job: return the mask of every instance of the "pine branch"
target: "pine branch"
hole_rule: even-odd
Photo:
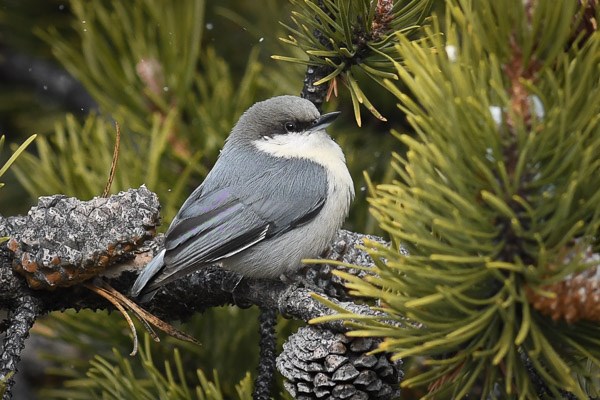
[[[360,105],[366,107],[373,116],[383,121],[387,121],[367,97],[357,79],[361,76],[367,76],[382,86],[385,79],[398,79],[394,66],[394,61],[399,61],[395,47],[398,34],[412,34],[428,13],[431,4],[428,0],[405,2],[394,2],[383,0],[369,2],[360,0],[336,1],[326,0],[290,0],[296,9],[291,15],[292,25],[282,24],[290,34],[281,41],[301,50],[308,56],[308,60],[290,56],[272,56],[276,59],[307,65],[307,76],[302,93],[319,107],[324,97],[337,90],[338,84],[346,87],[351,95],[356,122],[361,125]]]
[[[259,326],[260,340],[260,357],[258,370],[253,395],[253,400],[269,400],[274,377],[275,369],[276,345],[276,335],[275,328],[277,320],[277,312],[273,309],[261,309]]]
[[[319,85],[315,85],[315,83],[327,76],[334,70],[330,67],[326,66],[308,66],[305,75],[304,84],[300,96],[312,102],[320,112],[322,110],[322,106],[327,96],[328,90],[328,85],[323,84]]]
[[[112,305],[75,282],[83,282],[95,276],[102,276],[111,286],[126,294],[140,268],[144,266],[162,244],[162,236],[148,240],[158,220],[158,202],[156,196],[144,187],[105,198],[98,198],[85,202],[59,195],[40,198],[39,203],[27,215],[0,219],[0,236],[10,236],[9,245],[0,247],[0,308],[11,310],[0,366],[1,378],[14,371],[28,331],[35,319],[51,311],[70,309],[110,309]],[[183,320],[210,307],[232,304],[251,305],[278,310],[287,317],[305,321],[335,313],[332,309],[312,297],[312,290],[275,281],[243,279],[233,293],[223,289],[229,281],[236,278],[234,273],[212,266],[165,286],[150,303],[144,305],[150,312],[167,321]],[[373,264],[367,254],[359,248],[363,239],[377,240],[381,239],[341,230],[332,245],[331,257],[344,263],[368,267]],[[336,306],[357,314],[376,315],[368,306],[339,301],[324,294],[320,295]],[[323,325],[335,332],[346,332],[346,327],[340,320]],[[8,390],[10,394],[11,378],[7,378]],[[326,285],[335,280],[320,280]],[[33,287],[51,290],[33,290],[26,283]]]
[[[303,88],[301,92],[301,97],[305,98],[311,101],[317,108],[320,112],[322,109],[322,105],[327,96],[328,89],[328,85],[315,85],[315,83],[330,75],[334,71],[333,67],[326,65],[309,65],[306,70]],[[333,49],[327,38],[320,30],[315,28],[313,31],[313,36],[322,45],[329,50]],[[319,0],[317,3],[320,9],[324,11],[327,15],[332,16],[323,3],[323,0]],[[328,83],[332,84],[333,82]]]
[[[29,335],[29,331],[32,327],[37,317],[41,315],[42,305],[40,299],[26,294],[15,300],[9,316],[8,326],[5,332],[5,337],[2,346],[0,357],[0,379],[4,388],[4,392],[3,399],[10,399],[11,388],[14,383],[14,377],[17,365],[20,359],[20,355],[25,346],[25,340]]]

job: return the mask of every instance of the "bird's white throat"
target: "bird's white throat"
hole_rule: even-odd
[[[312,161],[321,165],[334,174],[340,176],[347,174],[347,169],[345,165],[345,157],[339,145],[333,141],[329,135],[324,131],[318,131],[309,133],[291,133],[283,135],[276,135],[272,137],[265,137],[253,142],[258,149],[274,157],[287,158],[302,158]]]

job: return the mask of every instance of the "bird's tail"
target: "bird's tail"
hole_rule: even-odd
[[[130,291],[130,297],[137,297],[142,295],[139,300],[142,302],[146,302],[152,299],[156,292],[157,288],[150,289],[149,291],[144,291],[156,275],[161,271],[164,266],[164,259],[165,251],[164,249],[154,257],[144,268],[134,283]]]

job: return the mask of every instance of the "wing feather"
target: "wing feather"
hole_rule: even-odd
[[[207,264],[213,263],[238,253],[270,237],[280,235],[298,226],[308,223],[318,215],[326,201],[327,185],[326,175],[319,164],[300,159],[284,159],[266,156],[257,160],[255,155],[238,151],[234,155],[224,152],[204,183],[190,195],[167,231],[163,258],[164,266],[154,277],[144,290],[152,290],[183,275],[191,272]]]

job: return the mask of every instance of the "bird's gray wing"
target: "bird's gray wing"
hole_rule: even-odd
[[[150,290],[206,265],[231,256],[270,237],[276,236],[312,220],[321,210],[326,199],[327,187],[326,176],[320,165],[303,160],[282,160],[273,158],[268,164],[259,159],[253,167],[240,170],[230,167],[227,173],[237,178],[226,180],[219,179],[219,165],[210,173],[214,175],[194,192],[183,205],[167,232],[165,241],[164,266],[148,286]]]
[[[265,238],[273,223],[257,214],[251,203],[240,199],[232,188],[224,188],[200,197],[181,210],[176,221],[170,226],[165,244],[165,263],[176,268],[186,264],[208,263],[215,262],[223,258],[236,253]]]

